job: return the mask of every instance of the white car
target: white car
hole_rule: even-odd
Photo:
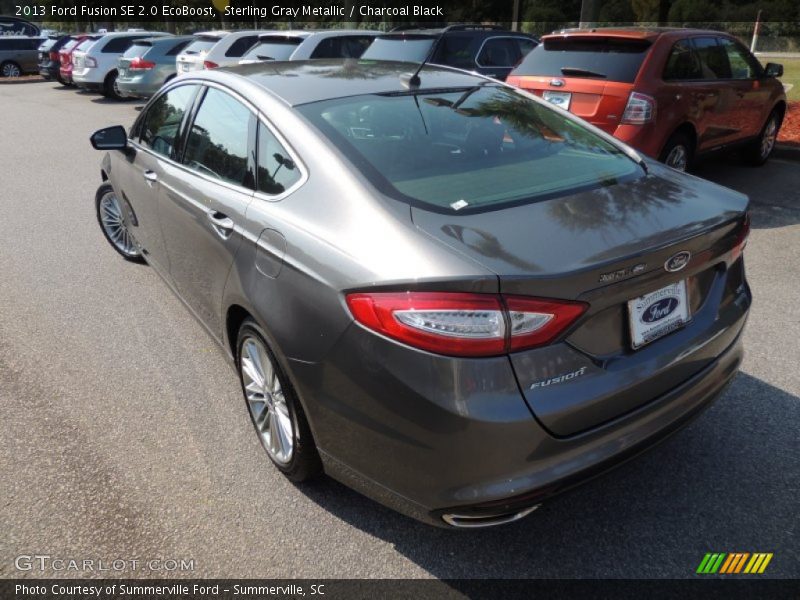
[[[245,31],[212,31],[195,34],[195,39],[176,58],[176,69],[178,74],[187,72],[226,66],[236,65],[246,52],[258,41],[258,37],[261,31],[249,30]]]
[[[279,31],[265,32],[258,36],[258,43],[250,49],[239,63],[244,64],[274,60],[278,61],[333,58],[359,58],[380,32],[369,30],[296,30],[292,31]]]
[[[74,83],[80,88],[101,92],[107,97],[115,99],[121,98],[116,86],[117,73],[117,61],[136,40],[151,37],[167,36],[171,34],[160,32],[134,31],[107,33],[87,48],[73,52],[72,60],[73,64],[72,78]]]

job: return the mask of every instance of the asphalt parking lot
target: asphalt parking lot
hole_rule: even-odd
[[[101,126],[133,123],[139,104],[114,102],[44,82],[0,84],[0,166],[0,498],[0,577],[18,577],[14,557],[37,553],[67,558],[193,560],[193,572],[123,571],[125,576],[284,577],[425,577],[450,578],[605,577],[692,577],[705,552],[774,552],[766,577],[800,577],[800,534],[798,513],[800,486],[800,163],[777,158],[761,169],[745,167],[732,158],[713,159],[702,165],[697,174],[751,195],[754,227],[746,252],[748,276],[756,298],[745,339],[747,356],[740,374],[717,403],[690,426],[640,458],[557,499],[515,525],[473,532],[442,531],[409,520],[328,479],[300,486],[289,483],[269,464],[251,428],[235,375],[209,337],[149,267],[124,262],[105,242],[94,218],[93,196],[99,181],[101,153],[91,150],[87,136]]]

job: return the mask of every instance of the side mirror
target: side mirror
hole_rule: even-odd
[[[775,63],[767,63],[765,67],[765,74],[770,77],[782,77],[784,70],[783,65]]]
[[[126,131],[124,127],[118,125],[101,129],[97,131],[90,137],[90,141],[93,147],[97,150],[123,150],[127,148],[128,144],[128,140]]]

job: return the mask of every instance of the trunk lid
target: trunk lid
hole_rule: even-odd
[[[632,410],[657,397],[704,368],[731,340],[732,323],[743,317],[741,309],[731,308],[728,317],[720,317],[723,306],[730,301],[728,262],[748,203],[747,197],[711,183],[650,164],[650,174],[633,181],[500,210],[467,215],[445,214],[412,208],[412,221],[423,231],[498,274],[501,294],[580,300],[591,306],[564,338],[549,346],[511,354],[511,362],[526,401],[541,423],[556,436],[568,436],[584,431]],[[685,282],[691,320],[680,329],[634,351],[631,341],[628,301],[678,282]],[[692,253],[688,265],[677,273],[665,270],[665,263],[679,251]]]

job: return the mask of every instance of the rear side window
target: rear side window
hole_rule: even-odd
[[[420,62],[426,59],[435,40],[429,36],[420,36],[408,35],[406,36],[388,36],[376,38],[362,56],[361,59]]]
[[[288,60],[293,53],[303,40],[302,38],[292,37],[275,36],[267,38],[261,38],[259,43],[247,53],[246,58],[257,60],[275,60],[277,61]]]
[[[144,146],[161,155],[170,158],[175,158],[175,145],[183,118],[197,90],[197,85],[185,85],[174,88],[154,101],[146,113],[141,129],[140,143]]]
[[[252,46],[258,42],[258,35],[253,35],[242,37],[233,42],[225,53],[225,57],[242,57]]]
[[[103,53],[123,53],[134,43],[135,39],[130,37],[115,37],[108,41],[103,47],[101,51]]]
[[[701,64],[698,56],[695,52],[689,40],[681,40],[674,44],[667,60],[663,75],[663,79],[668,81],[673,80],[699,80],[703,78]]]
[[[175,56],[180,53],[183,49],[187,47],[191,40],[184,40],[179,42],[173,46],[166,52],[165,56]]]
[[[258,132],[258,172],[257,187],[258,191],[271,195],[278,195],[290,188],[300,179],[301,175],[298,167],[294,162],[288,152],[267,127],[259,121]]]
[[[701,66],[703,79],[711,80],[716,79],[729,79],[731,76],[730,67],[726,53],[722,46],[718,44],[716,38],[712,37],[705,37],[703,38],[694,38],[692,41],[699,58],[701,62]]]
[[[213,37],[201,37],[192,41],[185,49],[185,54],[195,55],[198,54],[207,53],[215,45],[220,41],[220,38]]]
[[[732,40],[725,38],[720,38],[719,41],[726,52],[731,72],[732,79],[754,79],[760,76],[761,70],[760,65],[756,59],[743,47]]]
[[[511,67],[518,63],[521,57],[518,45],[514,39],[503,37],[486,39],[476,60],[478,66],[487,67]]]
[[[313,59],[338,58],[360,58],[373,39],[371,36],[338,36],[336,37],[329,37],[321,40],[310,56]]]
[[[250,110],[230,95],[215,88],[208,88],[189,132],[183,162],[188,167],[202,174],[236,185],[244,185],[246,179],[251,181],[253,177],[248,177],[248,149],[250,120],[253,116]]]
[[[532,75],[562,77],[581,77],[628,83],[634,82],[651,45],[648,40],[634,40],[623,38],[582,36],[579,38],[558,37],[545,40],[531,51],[514,72],[515,75]]]

